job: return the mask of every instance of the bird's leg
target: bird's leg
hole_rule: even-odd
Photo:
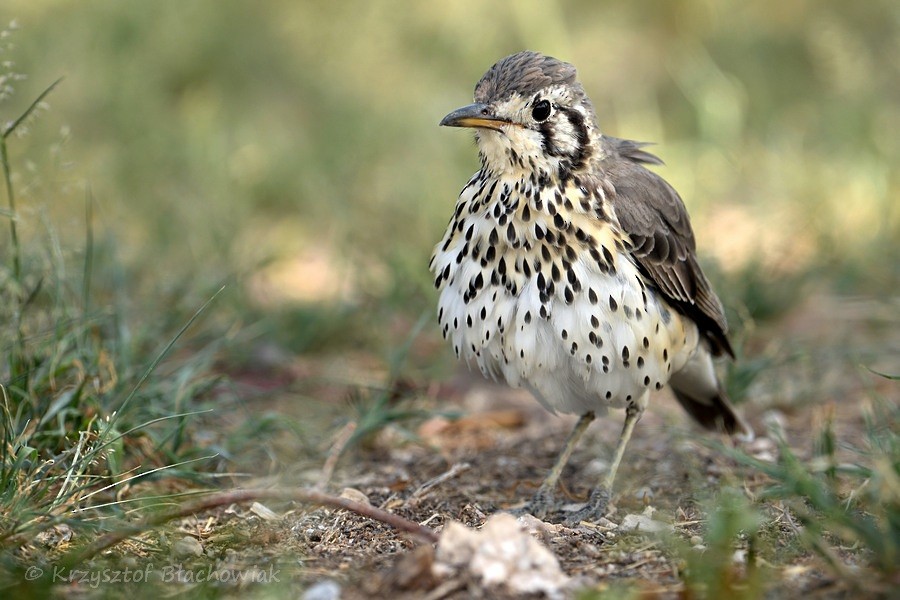
[[[635,426],[642,416],[644,409],[643,403],[630,403],[627,408],[623,428],[617,444],[609,470],[601,485],[593,489],[585,506],[568,517],[565,522],[571,526],[576,525],[584,520],[595,520],[605,515],[616,473],[624,455],[625,449],[632,434]]]
[[[595,417],[593,411],[582,414],[568,437],[564,447],[551,470],[524,510],[539,518],[545,518],[555,504],[554,498],[556,486],[561,475],[579,441]]]

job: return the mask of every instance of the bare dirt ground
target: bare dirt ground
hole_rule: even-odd
[[[283,503],[226,507],[191,516],[116,546],[94,562],[114,559],[137,568],[178,564],[185,571],[172,590],[209,586],[192,580],[203,569],[263,574],[253,583],[229,581],[212,585],[215,595],[256,593],[321,598],[485,598],[530,597],[504,585],[486,586],[480,578],[463,571],[441,577],[433,574],[434,548],[375,520],[342,510]],[[327,491],[374,505],[440,532],[453,520],[477,529],[493,514],[518,508],[533,494],[561,447],[575,418],[549,415],[527,393],[488,383],[463,368],[450,383],[422,386],[419,395],[430,409],[457,409],[463,416],[457,420],[434,416],[417,425],[415,440],[404,436],[401,428],[386,426],[373,439],[343,456],[327,484]],[[763,475],[728,458],[715,444],[734,445],[730,440],[700,431],[664,391],[653,397],[650,408],[635,431],[619,473],[607,520],[574,528],[525,522],[535,538],[553,553],[569,583],[558,590],[558,597],[575,597],[580,589],[622,597],[694,597],[685,583],[685,552],[704,556],[710,503],[727,487],[753,500],[771,482]],[[880,314],[849,303],[836,313],[828,305],[821,314],[844,314],[821,340],[825,351],[791,366],[774,364],[751,393],[751,401],[741,407],[760,437],[742,449],[761,460],[775,460],[779,448],[765,433],[772,426],[780,427],[797,456],[809,458],[818,424],[831,418],[838,440],[860,440],[864,426],[862,406],[871,390],[854,374],[857,364],[827,357],[849,339],[861,337],[881,347],[896,348],[895,331],[867,327]],[[884,588],[852,589],[820,559],[798,543],[798,525],[779,502],[763,503],[760,539],[766,550],[758,554],[738,535],[731,567],[737,580],[745,579],[750,568],[763,589],[745,590],[747,596],[837,598],[886,595]],[[616,411],[593,424],[563,476],[563,492],[577,505],[603,473],[621,427],[622,411]],[[251,482],[256,487],[272,484],[310,487],[322,481],[321,465],[333,434],[315,463],[300,461],[283,476]],[[309,402],[299,403],[280,390],[252,408],[284,410],[300,418],[321,419]],[[302,385],[303,397],[318,398],[328,410],[348,392],[345,385],[333,383]],[[799,311],[780,331],[808,343],[810,311]],[[650,516],[666,533],[626,529],[639,515]],[[836,548],[837,553],[849,566],[860,560],[859,548]],[[93,591],[89,584],[74,582],[56,589],[68,594]],[[876,380],[876,393],[896,394],[892,381]],[[266,572],[276,574],[277,588],[266,588]]]

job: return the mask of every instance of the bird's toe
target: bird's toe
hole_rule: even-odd
[[[596,488],[592,491],[588,500],[583,507],[568,515],[565,519],[565,524],[570,527],[574,527],[578,525],[583,521],[597,521],[606,515],[607,510],[610,499],[610,491],[606,488],[601,486]]]

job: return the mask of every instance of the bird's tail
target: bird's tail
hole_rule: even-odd
[[[723,431],[746,441],[752,440],[754,436],[753,430],[732,406],[716,376],[711,355],[705,348],[701,347],[685,366],[678,372],[672,376],[669,382],[676,398],[683,408],[699,423],[707,429]]]

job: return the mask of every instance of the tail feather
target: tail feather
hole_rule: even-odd
[[[722,431],[749,441],[753,439],[754,433],[752,429],[736,411],[722,390],[714,397],[698,400],[673,387],[674,394],[680,405],[702,426],[711,430]]]
[[[722,431],[747,441],[754,439],[754,431],[733,407],[718,380],[715,374],[710,353],[704,348],[700,348],[683,369],[673,375],[669,383],[679,404],[700,424],[707,429]]]

